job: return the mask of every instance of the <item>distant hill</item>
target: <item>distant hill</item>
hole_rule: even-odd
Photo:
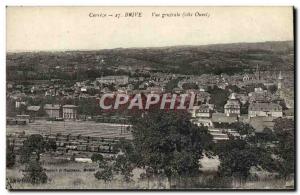
[[[258,63],[261,70],[294,70],[294,46],[292,41],[283,41],[281,42],[240,43],[226,44],[219,44],[195,46],[177,46],[167,47],[145,48],[125,48],[109,49],[94,51],[76,51],[54,52],[41,52],[7,53],[7,67],[13,67],[25,70],[38,71],[57,66],[68,67],[77,66],[83,71],[88,68],[99,67],[116,67],[121,66],[129,69],[146,68],[158,71],[189,74],[216,73],[214,74],[242,72],[254,70]]]

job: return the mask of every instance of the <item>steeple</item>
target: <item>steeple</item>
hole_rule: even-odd
[[[283,79],[282,76],[281,70],[279,73],[278,79],[281,80]]]
[[[282,80],[283,80],[281,71],[279,72],[278,81],[278,89],[279,91],[282,87]]]
[[[260,80],[260,74],[259,69],[259,65],[257,64],[255,75],[257,80]]]
[[[283,79],[281,71],[280,71],[278,76],[277,91],[277,92],[279,96],[279,98],[282,98],[283,94],[282,88],[283,82],[282,84]]]
[[[236,99],[236,94],[234,93],[232,93],[229,98],[229,99],[234,100]]]

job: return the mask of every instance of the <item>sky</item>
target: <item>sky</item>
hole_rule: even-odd
[[[89,50],[138,47],[158,47],[180,45],[201,45],[225,43],[250,42],[279,41],[293,40],[293,7],[7,7],[6,10],[6,48],[8,52],[36,51]],[[141,12],[143,17],[114,17],[118,14],[124,16],[126,12]],[[96,14],[101,15],[105,14],[114,16],[100,17],[89,17]],[[162,18],[162,14],[175,14],[176,16]],[[187,17],[183,17],[183,13],[189,13],[193,16]],[[195,16],[195,13],[201,13],[205,16]],[[155,11],[155,17],[151,16]]]

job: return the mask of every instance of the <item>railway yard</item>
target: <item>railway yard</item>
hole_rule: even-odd
[[[91,122],[83,121],[36,121],[33,123],[29,123],[26,125],[7,125],[7,137],[16,152],[18,152],[29,135],[34,134],[39,134],[43,136],[47,142],[50,140],[56,143],[57,151],[52,155],[57,156],[63,155],[65,157],[74,156],[78,158],[90,158],[93,153],[102,153],[107,155],[116,153],[115,145],[122,139],[132,139],[129,125]]]

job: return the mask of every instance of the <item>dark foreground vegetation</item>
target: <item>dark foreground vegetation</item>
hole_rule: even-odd
[[[147,185],[143,188],[150,188],[152,181],[165,182],[164,188],[233,188],[233,181],[241,184],[259,180],[256,175],[251,173],[251,169],[263,170],[273,175],[263,182],[278,180],[287,181],[293,178],[294,172],[295,151],[294,142],[294,122],[289,119],[278,118],[275,123],[274,132],[266,128],[262,134],[256,134],[250,125],[241,123],[234,124],[234,129],[240,133],[241,137],[234,137],[229,134],[230,140],[216,143],[212,141],[212,137],[209,133],[207,128],[202,126],[199,127],[191,123],[189,114],[184,112],[150,110],[139,117],[134,117],[131,122],[133,126],[133,141],[124,140],[119,142],[117,146],[119,153],[111,158],[106,158],[100,153],[96,153],[90,157],[96,166],[92,176],[98,181],[106,186],[113,189],[116,179],[125,187],[139,188],[137,183],[145,181]],[[54,182],[43,169],[41,161],[41,155],[56,150],[55,143],[45,141],[41,135],[31,135],[23,144],[22,152],[18,159],[8,142],[6,165],[8,169],[12,169],[18,164],[25,167],[22,180],[22,184],[29,183],[33,187],[49,182]],[[205,157],[212,158],[218,156],[220,163],[217,171],[209,173],[201,170],[201,165],[198,161]],[[134,177],[136,169],[141,170],[137,181]],[[10,179],[7,188],[13,188]],[[68,162],[74,161],[74,156]],[[282,187],[286,186],[283,181]],[[97,188],[97,182],[94,187]]]

